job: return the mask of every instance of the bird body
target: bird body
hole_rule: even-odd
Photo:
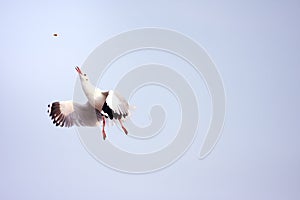
[[[89,103],[94,107],[98,106],[101,111],[102,105],[103,105],[105,100],[105,96],[102,94],[102,90],[99,89],[94,86],[89,82],[88,78],[82,78],[80,75],[81,85],[83,90],[87,98]]]
[[[130,107],[127,101],[119,94],[112,90],[108,91],[104,91],[98,88],[91,84],[87,75],[82,72],[79,67],[75,68],[79,75],[81,83],[82,88],[88,101],[84,104],[80,104],[72,101],[61,101],[50,104],[47,106],[49,107],[48,112],[51,119],[56,126],[66,127],[70,127],[74,125],[79,126],[98,126],[102,123],[103,124],[102,129],[103,139],[107,138],[106,137],[105,129],[105,119],[107,118],[111,120],[118,120],[123,130],[127,134],[128,132],[121,121],[125,120],[129,115],[129,109]]]

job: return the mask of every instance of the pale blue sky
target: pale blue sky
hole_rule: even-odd
[[[0,33],[1,99],[0,154],[1,162],[0,199],[166,199],[299,199],[300,167],[299,104],[300,100],[299,89],[300,5],[299,1],[182,1],[177,3],[168,1],[153,1],[149,2],[133,1],[51,1],[46,2],[36,1],[0,1]],[[173,29],[191,37],[205,48],[217,66],[223,79],[227,97],[226,120],[222,136],[213,152],[203,160],[196,159],[201,141],[196,141],[183,157],[171,166],[155,173],[139,175],[124,174],[110,169],[100,164],[90,156],[82,146],[74,129],[61,129],[53,127],[46,113],[46,105],[52,101],[71,99],[76,78],[74,66],[82,64],[93,49],[106,40],[119,33],[136,28],[152,26]],[[56,32],[60,35],[57,39],[51,36]]]

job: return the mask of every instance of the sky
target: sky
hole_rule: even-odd
[[[299,89],[300,5],[298,1],[178,1],[174,2],[166,1],[52,1],[0,1],[0,58],[1,74],[0,153],[1,162],[0,199],[7,199],[139,199],[222,199],[299,199],[300,167],[299,105],[300,99]],[[156,27],[174,30],[191,38],[203,47],[215,64],[222,78],[226,94],[226,117],[222,135],[212,152],[204,159],[198,160],[199,146],[203,137],[201,130],[195,141],[182,157],[166,168],[151,173],[133,174],[116,171],[98,162],[84,148],[75,129],[59,128],[54,127],[47,115],[47,105],[53,101],[72,99],[77,76],[74,66],[81,66],[96,47],[117,34],[143,27]],[[165,95],[162,102],[151,94],[146,103],[142,102],[149,93],[142,91],[132,99],[139,106],[133,118],[142,126],[149,123],[148,108],[153,102],[165,104],[166,111],[173,110],[167,106],[176,106],[173,97],[167,94],[160,88],[150,88],[150,93],[157,89]],[[177,58],[169,62],[168,55],[148,51],[131,55],[118,63],[125,64],[124,72],[135,63],[159,61],[171,64],[180,72],[180,65],[175,65]],[[129,147],[120,140],[126,136],[116,136],[112,133],[107,135],[118,147],[142,151],[150,151],[168,142],[172,135],[159,138],[145,148],[138,142],[133,142],[134,147]],[[114,73],[120,73],[117,62],[101,80],[104,87],[114,87],[119,78]],[[205,86],[194,87],[196,93],[202,92],[198,97],[206,122],[210,111],[206,107],[207,100]],[[172,126],[178,119],[178,115],[167,119],[166,129],[172,130]],[[204,83],[198,78],[190,79],[192,83]],[[110,127],[107,132],[114,132],[116,127]],[[58,37],[53,37],[52,33],[58,33]]]

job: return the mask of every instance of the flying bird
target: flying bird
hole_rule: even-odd
[[[130,106],[124,97],[112,90],[107,91],[99,89],[92,84],[89,79],[87,75],[81,71],[81,69],[77,66],[75,68],[79,75],[81,83],[82,88],[88,100],[85,104],[80,104],[71,100],[67,101],[60,101],[54,102],[48,105],[48,110],[49,116],[53,122],[57,126],[66,127],[70,127],[74,125],[79,126],[100,126],[102,121],[102,132],[104,141],[106,137],[105,127],[106,119],[115,121],[119,121],[122,129],[127,136],[128,132],[127,130],[122,123],[129,117],[130,113]]]

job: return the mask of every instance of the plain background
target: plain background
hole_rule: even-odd
[[[0,64],[1,68],[0,83],[1,90],[0,139],[0,199],[6,199],[191,199],[300,199],[300,170],[299,102],[300,70],[299,65],[300,5],[299,1],[148,1],[51,1],[0,1]],[[135,175],[118,172],[104,166],[92,158],[82,146],[74,129],[60,129],[53,127],[46,114],[47,104],[54,100],[63,100],[72,98],[74,84],[77,77],[73,67],[82,64],[95,47],[116,34],[136,28],[152,26],[173,29],[191,37],[205,48],[216,64],[224,82],[227,97],[226,120],[222,136],[212,153],[202,161],[195,158],[196,147],[192,146],[181,159],[169,167],[154,173]],[[56,32],[60,35],[56,38],[51,35]]]

